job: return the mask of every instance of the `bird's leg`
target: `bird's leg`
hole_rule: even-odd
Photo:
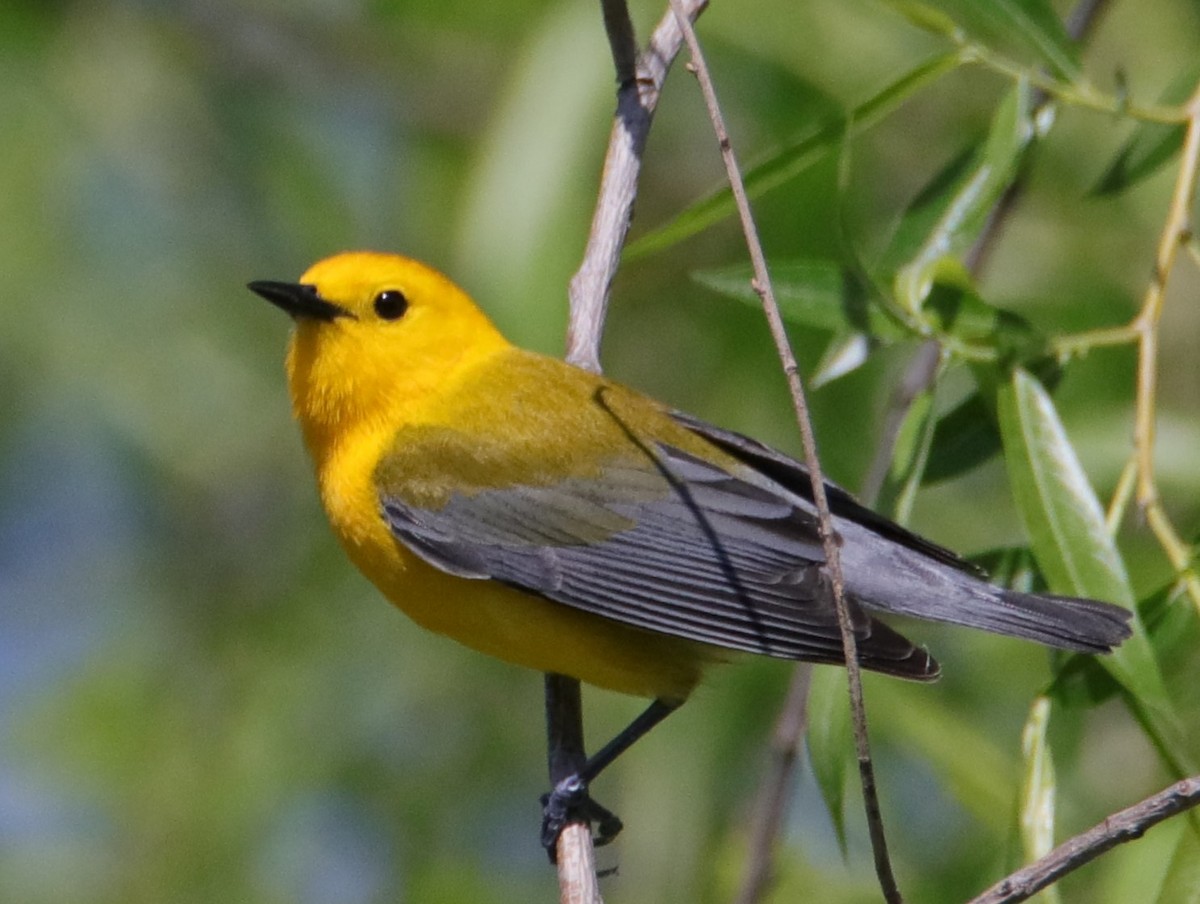
[[[577,766],[562,774],[562,767],[571,757],[562,757],[562,746],[556,746],[551,724],[551,779],[554,783],[554,789],[542,798],[543,809],[542,842],[551,860],[555,862],[557,838],[565,826],[573,820],[596,824],[595,844],[603,845],[613,840],[623,827],[616,815],[591,799],[588,793],[588,784],[629,747],[679,706],[678,702],[656,699],[636,718],[596,754],[582,762],[582,737],[579,738]],[[548,718],[551,713],[551,679],[561,676],[549,676],[547,680]],[[577,682],[573,693],[578,694]]]

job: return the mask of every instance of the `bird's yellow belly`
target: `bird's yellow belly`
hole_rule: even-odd
[[[371,450],[354,443],[357,461],[343,460],[321,471],[322,499],[337,534],[355,565],[376,585],[389,600],[420,625],[504,661],[545,672],[565,674],[597,686],[638,696],[683,700],[697,684],[705,666],[728,657],[718,648],[637,629],[486,579],[469,579],[450,575],[426,563],[394,539],[382,517],[367,463],[376,459]]]

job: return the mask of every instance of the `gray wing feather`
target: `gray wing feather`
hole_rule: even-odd
[[[837,619],[821,569],[823,556],[815,518],[785,497],[745,481],[712,464],[668,446],[660,446],[656,463],[659,473],[643,467],[607,468],[601,478],[569,480],[547,487],[518,486],[454,496],[439,510],[420,509],[389,495],[381,500],[383,513],[395,537],[433,566],[462,577],[497,580],[576,608],[637,627],[723,647],[784,658],[841,662],[842,648]],[[865,666],[912,677],[933,677],[937,665],[923,652],[851,603],[853,622]]]

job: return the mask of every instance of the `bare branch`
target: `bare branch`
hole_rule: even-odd
[[[567,335],[567,361],[599,373],[599,347],[611,285],[631,219],[645,144],[663,80],[683,41],[674,14],[668,10],[638,62],[634,32],[625,0],[602,0],[605,26],[611,46],[618,83],[618,108],[609,144],[600,191],[583,263],[570,284],[571,312]],[[551,786],[581,768],[586,759],[583,737],[580,683],[562,675],[547,675],[545,685],[548,751]],[[590,826],[580,822],[566,826],[558,838],[556,858],[562,904],[601,904]],[[705,7],[708,0],[689,0],[689,15],[696,17]]]
[[[555,787],[562,779],[579,772],[586,760],[583,731],[580,681],[558,674],[546,674],[545,679],[545,702],[547,733],[547,760],[551,787]],[[601,904],[590,825],[585,822],[573,822],[564,827],[557,840],[556,861],[561,904]]]
[[[875,787],[854,634],[846,604],[837,537],[833,528],[806,399],[797,362],[791,348],[774,295],[765,258],[752,216],[744,184],[697,37],[681,0],[670,0],[682,29],[718,141],[754,270],[753,289],[759,295],[788,383],[803,441],[805,463],[810,472],[814,499],[820,522],[827,573],[830,579],[841,633],[851,700],[857,756],[877,874],[885,899],[892,903],[902,901],[889,859]]]
[[[565,827],[559,837],[557,845],[557,858],[560,895],[560,904],[604,904],[600,891],[590,828],[582,823],[571,823]]]
[[[1009,876],[973,900],[969,904],[1009,904],[1025,900],[1063,876],[1096,858],[1117,845],[1139,838],[1154,825],[1200,804],[1200,775],[1180,781],[1152,797],[1108,817],[1091,829],[1061,844],[1043,858]]]
[[[649,44],[638,60],[635,78],[619,86],[617,111],[608,147],[598,199],[583,260],[570,285],[571,316],[567,339],[567,360],[580,367],[599,373],[599,349],[612,283],[619,264],[621,251],[632,219],[645,144],[665,77],[682,44],[682,35],[675,17],[669,10],[654,31]],[[684,6],[689,19],[695,19],[707,5],[707,0],[685,0]]]

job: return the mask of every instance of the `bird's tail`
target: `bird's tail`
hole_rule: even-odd
[[[1107,653],[1129,636],[1131,612],[1125,608],[1092,600],[1066,596],[1027,593],[993,587],[993,604],[958,612],[953,621],[1001,634],[1030,640],[1052,647],[1088,653]]]
[[[873,594],[869,597],[858,596],[861,602],[874,609],[973,628],[1032,641],[1055,648],[1090,653],[1107,653],[1130,635],[1130,611],[1118,606],[1082,598],[1021,592],[998,587],[965,575],[956,575],[949,581],[943,579],[917,588],[910,584],[907,593]]]

